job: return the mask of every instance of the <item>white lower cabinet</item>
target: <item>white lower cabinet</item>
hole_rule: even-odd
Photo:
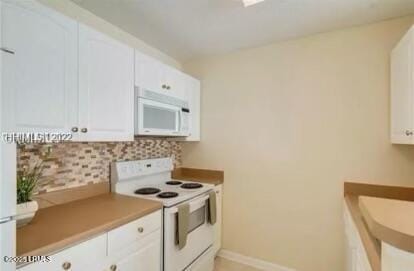
[[[381,261],[382,271],[409,271],[414,270],[414,254],[397,248],[390,245],[386,243],[382,242],[381,247],[382,247],[381,254]]]
[[[57,271],[61,270],[82,271],[86,270],[91,271],[161,271],[161,222],[161,211],[158,211],[106,233],[77,245],[68,248],[50,256],[51,261],[48,263],[41,263],[39,262],[27,265],[18,269],[20,271]],[[110,247],[116,247],[116,250],[110,251]],[[111,236],[116,236],[116,239],[112,239]]]
[[[346,202],[344,202],[344,222],[345,226],[346,246],[346,271],[372,271],[368,258],[361,239],[355,224],[354,223],[350,213],[347,206]]]
[[[82,243],[59,252],[50,256],[51,261],[42,263],[40,262],[28,265],[19,269],[21,271],[52,271],[63,270],[82,271],[86,269],[84,268],[88,266],[88,270],[100,270],[100,261],[106,257],[106,235],[101,235],[97,237],[86,241]]]
[[[108,258],[106,261],[106,266],[104,270],[112,271],[116,270],[129,271],[161,271],[161,240],[162,236],[161,221],[161,211],[157,211],[141,219],[134,221],[108,232],[108,240],[107,244]]]
[[[149,215],[142,219],[137,220],[124,225],[109,232],[108,233],[108,256],[115,256],[120,253],[121,253],[126,249],[140,243],[141,241],[146,242],[149,236],[153,233],[160,229],[160,224],[161,216],[160,212],[156,212]],[[155,238],[160,238],[160,236],[156,236],[149,240],[153,240]]]
[[[139,249],[135,252],[123,258],[114,264],[109,265],[108,271],[120,270],[125,271],[140,271],[138,270],[147,271],[161,271],[161,259],[160,261],[161,254],[161,245],[158,238],[155,240],[150,240],[141,243]],[[160,230],[156,234],[160,235]]]
[[[222,207],[223,189],[222,185],[216,185],[215,188],[217,203],[216,201],[217,211],[217,220],[215,225],[214,226],[214,236],[213,253],[216,254],[218,253],[221,247],[222,227]]]
[[[373,271],[369,262],[368,258],[357,229],[354,223],[347,206],[345,202],[344,213],[344,217],[346,241],[346,271]],[[402,250],[384,242],[381,242],[381,271],[410,271],[414,270],[414,253],[412,253]]]

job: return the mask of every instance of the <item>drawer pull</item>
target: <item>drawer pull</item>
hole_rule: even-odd
[[[62,264],[62,268],[65,270],[69,270],[71,267],[71,263],[69,262],[65,262]]]
[[[144,228],[143,227],[139,227],[138,230],[139,233],[143,233],[144,232]]]
[[[110,268],[111,271],[116,271],[117,269],[117,265],[111,265]]]

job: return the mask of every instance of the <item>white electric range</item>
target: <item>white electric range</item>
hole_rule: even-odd
[[[214,240],[214,231],[213,226],[208,221],[207,215],[208,209],[207,202],[210,192],[214,190],[214,185],[194,182],[171,179],[171,172],[173,169],[173,162],[171,158],[161,158],[157,159],[117,162],[112,164],[111,171],[111,188],[113,192],[130,196],[138,197],[162,202],[163,206],[163,271],[180,271],[184,270],[201,271],[212,271],[214,267],[214,254],[212,251],[212,247]],[[179,249],[177,243],[176,237],[177,229],[178,206],[183,204],[188,204],[190,209],[187,242],[183,248]]]

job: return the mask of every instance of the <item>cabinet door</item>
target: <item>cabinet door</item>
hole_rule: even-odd
[[[217,199],[217,205],[216,203],[217,209],[217,220],[215,225],[214,226],[214,234],[215,238],[213,246],[213,253],[216,254],[218,253],[221,247],[222,227],[222,194],[223,188],[222,190],[222,185],[217,185],[215,188],[216,195]]]
[[[54,271],[61,270],[82,271],[86,270],[91,271],[102,271],[102,264],[106,256],[106,234],[104,234],[71,247],[50,256],[50,262],[38,262],[30,264],[18,269],[20,271]]]
[[[150,57],[145,55],[138,51],[135,51],[135,86],[139,87],[145,90],[156,91],[154,92],[164,93],[166,89],[162,86],[165,85],[163,71],[163,65],[156,60]]]
[[[3,130],[11,132],[70,132],[70,128],[77,124],[77,73],[78,69],[77,56],[78,49],[77,30],[77,23],[70,19],[43,6],[35,1],[6,1],[1,3],[2,43],[1,47],[6,50],[1,52],[4,70],[2,68],[2,90]]]
[[[134,98],[134,53],[133,49],[112,39],[111,38],[88,27],[83,25],[79,25],[79,80],[80,104],[79,111],[80,123],[79,127],[80,139],[84,141],[124,141],[133,140],[133,120]]]
[[[122,260],[118,262],[117,266],[117,270],[128,271],[160,271],[161,267],[161,263],[160,261],[161,257],[160,248],[160,242],[157,241],[148,243],[139,250]]]
[[[16,233],[16,222],[14,220],[4,223],[0,223],[0,260],[1,258],[0,265],[0,270],[5,271],[16,271],[16,264],[13,262],[7,262],[3,260],[7,257],[14,257],[16,253],[16,237],[15,239]]]
[[[149,90],[171,96],[181,99],[185,99],[187,95],[186,94],[184,74],[180,71],[162,63],[157,60],[150,57],[138,51],[135,51],[135,86],[139,87],[145,90]]]
[[[413,107],[414,105],[413,98],[414,84],[413,86],[414,72],[413,68],[414,60],[413,48],[414,44],[413,36],[414,32],[413,27],[403,38],[392,52],[391,57],[391,139],[392,143],[403,144],[413,144]]]
[[[408,252],[392,246],[382,241],[381,246],[381,271],[409,271],[414,270],[414,253]]]
[[[175,97],[179,99],[188,101],[187,89],[186,84],[186,76],[180,71],[174,68],[164,65],[164,81],[167,87],[165,94],[168,95]]]
[[[200,91],[200,81],[192,77],[188,76],[186,80],[187,90],[188,99],[189,103],[191,119],[190,124],[190,135],[184,140],[189,141],[200,141],[201,137],[200,128]]]
[[[345,261],[346,267],[345,271],[356,271],[357,269],[357,251],[355,246],[352,242],[352,238],[346,234],[346,240],[345,245],[346,245],[345,249],[346,257],[346,263]]]
[[[3,218],[11,217],[16,215],[16,173],[16,151],[17,147],[15,143],[11,144],[0,142],[0,199],[3,201],[0,205],[0,220]]]

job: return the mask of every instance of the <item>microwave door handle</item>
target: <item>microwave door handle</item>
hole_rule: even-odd
[[[172,134],[176,135],[180,133],[181,127],[181,111],[179,110],[177,111],[178,113],[176,118],[177,122],[175,131],[171,132]]]
[[[180,107],[178,114],[178,125],[177,129],[178,127],[177,132],[180,133],[181,133],[182,125],[182,119],[183,115],[182,117],[182,111]]]

